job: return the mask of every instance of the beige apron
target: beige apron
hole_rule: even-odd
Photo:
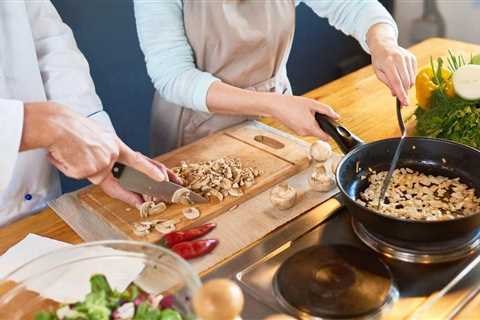
[[[295,7],[294,0],[261,1],[245,0],[183,0],[184,23],[187,38],[194,52],[197,68],[212,74],[226,83],[241,88],[258,91],[268,91],[282,93],[292,93],[286,73],[286,64],[293,36],[295,23]],[[156,93],[154,97],[152,112],[151,135],[152,151],[154,155],[166,152],[220,130],[237,124],[249,118],[244,116],[222,115],[200,112],[185,108],[166,101]]]

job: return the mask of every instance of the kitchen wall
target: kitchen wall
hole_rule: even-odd
[[[452,39],[476,43],[480,43],[480,0],[437,0],[437,4],[440,12],[445,22],[446,28],[446,37]],[[423,1],[419,0],[396,0],[394,6],[395,14],[395,18],[399,26],[400,33],[399,40],[403,46],[409,46],[412,44],[411,37],[413,25],[412,24],[415,19],[419,18],[422,14]]]

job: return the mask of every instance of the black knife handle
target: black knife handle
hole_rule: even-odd
[[[118,179],[121,177],[123,170],[124,172],[125,167],[126,166],[120,163],[116,162],[112,168],[111,173],[112,171],[113,176]]]

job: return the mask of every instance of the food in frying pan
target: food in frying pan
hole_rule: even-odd
[[[380,213],[390,216],[407,220],[430,221],[449,220],[471,215],[480,212],[480,198],[476,196],[474,189],[461,182],[459,178],[450,178],[442,176],[427,175],[408,168],[395,169],[391,183],[387,191],[385,200],[380,209]],[[386,171],[379,172],[369,169],[370,173],[368,177],[369,186],[364,191],[360,193],[360,199],[355,200],[360,204],[375,210],[377,209],[379,195],[381,187],[387,173]]]
[[[311,189],[316,191],[325,192],[332,190],[335,186],[335,182],[332,176],[329,173],[328,175],[325,165],[322,163],[315,165],[313,172],[308,181]]]
[[[256,178],[262,174],[261,170],[251,167],[244,167],[239,159],[233,158],[221,158],[219,159],[195,163],[188,163],[183,160],[179,166],[172,169],[185,183],[186,187],[203,196],[217,198],[220,202],[228,195],[236,197],[243,195],[243,189],[253,185]]]
[[[316,140],[310,147],[310,157],[316,161],[321,162],[323,162],[327,160],[331,157],[332,153],[332,149],[330,145],[326,142],[320,140]]]
[[[284,182],[272,188],[270,195],[270,199],[273,205],[277,208],[281,210],[285,210],[290,208],[294,206],[297,199],[297,192],[295,188],[289,185],[285,182]]]

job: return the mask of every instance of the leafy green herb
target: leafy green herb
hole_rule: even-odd
[[[176,310],[170,309],[161,310],[154,308],[146,302],[144,302],[138,306],[137,311],[133,320],[182,320],[181,316]]]
[[[460,55],[456,56],[452,51],[448,50],[448,53],[447,62],[449,65],[449,67],[448,67],[452,73],[453,73],[461,67],[467,64],[463,55]],[[471,57],[470,62],[471,64],[472,59]]]
[[[172,309],[166,309],[161,312],[161,320],[182,320],[182,319],[179,313],[176,311]]]
[[[478,54],[474,56],[472,55],[470,60],[470,64],[480,65],[480,54]]]
[[[153,308],[146,302],[144,302],[138,306],[137,311],[133,320],[161,320],[161,312],[159,309]]]
[[[101,274],[98,274],[94,275],[90,278],[91,292],[94,293],[100,292],[104,292],[108,294],[112,292],[112,290],[105,276]]]
[[[435,90],[432,95],[432,107],[425,111],[418,107],[415,113],[417,118],[416,135],[448,139],[480,149],[480,100],[476,101],[469,101],[456,97],[449,97],[443,94],[440,90]]]
[[[84,301],[76,304],[73,309],[83,315],[89,320],[110,320],[111,310],[108,305],[108,299],[107,295],[105,291],[101,291],[93,292],[93,291],[87,295]]]
[[[43,311],[36,314],[34,319],[37,320],[58,320],[58,319],[55,314],[50,312]]]

